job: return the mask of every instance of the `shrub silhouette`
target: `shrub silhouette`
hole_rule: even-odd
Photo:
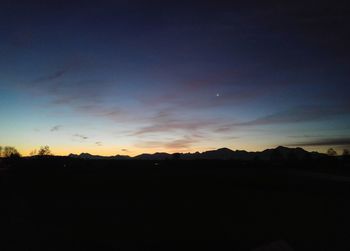
[[[29,154],[31,156],[36,156],[37,154],[37,150],[36,149],[32,150]]]
[[[17,158],[21,157],[20,153],[18,152],[16,148],[9,146],[5,146],[2,151],[2,156],[6,158]]]
[[[329,148],[327,151],[327,155],[330,156],[336,156],[337,154],[337,153],[333,148]]]
[[[47,146],[41,146],[38,152],[38,156],[44,157],[42,156],[48,156],[52,155],[51,151],[49,147],[50,146],[45,145]]]

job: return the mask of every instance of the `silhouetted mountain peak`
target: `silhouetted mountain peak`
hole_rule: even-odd
[[[228,148],[220,148],[216,150],[213,150],[219,152],[224,153],[230,153],[234,152],[234,151]]]
[[[206,151],[200,154],[200,158],[203,159],[229,159],[233,158],[234,151],[228,148],[220,148],[216,150],[212,150]]]
[[[157,152],[153,154],[151,154],[147,153],[138,155],[134,157],[135,159],[148,160],[156,160],[167,159],[171,157],[171,154],[163,152]]]
[[[93,156],[94,155],[92,155],[88,153],[82,153],[78,156],[82,157],[89,158]]]
[[[279,146],[275,148],[275,150],[286,151],[290,150],[290,148],[282,146]]]
[[[224,147],[220,148],[219,148],[215,151],[231,151],[232,153],[232,150],[228,148]]]

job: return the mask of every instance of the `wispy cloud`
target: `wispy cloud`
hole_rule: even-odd
[[[252,120],[244,122],[236,123],[232,124],[232,126],[253,126],[264,125],[277,124],[296,123],[309,122],[323,120],[335,117],[341,115],[350,114],[350,107],[344,106],[327,106],[316,105],[312,106],[302,106],[283,111],[269,115],[265,116]]]
[[[99,102],[93,103],[94,102],[88,103],[87,102],[83,104],[76,104],[74,105],[74,109],[78,112],[89,115],[99,117],[104,117],[112,120],[116,120],[120,121],[123,118],[127,118],[128,113],[127,113],[119,107],[111,105],[105,106],[107,105],[104,105]]]
[[[86,140],[89,138],[87,136],[80,134],[74,134],[73,137],[81,140]]]
[[[195,139],[191,137],[183,137],[185,138],[175,140],[173,141],[168,142],[164,144],[164,147],[170,149],[187,149],[193,145],[194,143],[198,142],[198,139]]]
[[[190,149],[193,145],[193,144],[197,143],[201,140],[199,139],[194,137],[188,136],[184,136],[184,137],[176,139],[170,140],[156,140],[142,141],[136,144],[136,147],[147,148],[155,148],[178,151],[182,150],[183,151]]]
[[[58,131],[64,126],[60,125],[56,125],[54,126],[49,130],[52,132]]]
[[[132,133],[132,135],[141,135],[153,133],[158,133],[178,131],[183,131],[188,133],[195,134],[198,130],[203,129],[207,129],[216,124],[220,122],[213,119],[203,119],[185,118],[181,118],[177,113],[172,110],[162,110],[148,120],[152,123],[150,125],[144,126]]]
[[[75,73],[79,71],[82,67],[86,67],[88,66],[87,61],[79,57],[74,57],[67,59],[62,65],[55,70],[42,75],[32,81],[32,84],[38,84],[49,85],[63,79],[67,76],[65,75],[70,75]]]
[[[316,139],[305,141],[289,144],[289,146],[350,146],[350,137],[345,137],[343,138],[332,138],[320,139]]]
[[[51,101],[50,100],[49,106],[64,106],[72,109],[79,113],[94,116],[106,117],[112,119],[119,119],[122,115],[126,115],[121,110],[121,108],[115,104],[105,102],[110,98],[113,92],[114,98],[115,99],[119,98],[113,89],[116,84],[111,80],[82,78],[79,70],[82,66],[79,66],[80,62],[74,62],[62,66],[62,68],[36,79],[31,82],[31,89],[36,95],[41,96],[49,97]]]
[[[163,122],[156,122],[153,124],[142,128],[133,133],[133,135],[140,135],[152,133],[167,132],[178,130],[189,131],[195,131],[201,128],[208,126],[208,122],[207,121],[205,125],[203,121],[187,121],[173,120],[175,121]]]
[[[298,139],[303,138],[301,139],[310,138],[319,138],[323,136],[323,135],[320,134],[316,135],[311,135],[305,134],[303,135],[290,135],[287,137],[292,138],[300,138]]]
[[[37,79],[32,82],[34,83],[43,83],[60,79],[62,77],[69,71],[69,68],[63,68],[65,69],[60,69],[56,71],[45,76],[40,77]]]

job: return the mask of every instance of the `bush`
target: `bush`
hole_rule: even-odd
[[[18,152],[16,148],[9,146],[5,146],[2,151],[2,157],[9,158],[17,158],[21,157],[20,153]]]
[[[49,147],[50,146],[41,146],[38,152],[38,156],[48,156],[52,155],[51,151]]]

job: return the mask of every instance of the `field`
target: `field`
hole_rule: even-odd
[[[287,166],[226,161],[119,161],[85,160],[62,158],[61,159],[21,160],[1,170],[1,250],[181,250],[185,249],[206,250],[253,250],[279,240],[289,245],[290,250],[349,250],[350,206],[349,195],[350,181],[347,177],[328,172],[307,171],[298,166]]]

